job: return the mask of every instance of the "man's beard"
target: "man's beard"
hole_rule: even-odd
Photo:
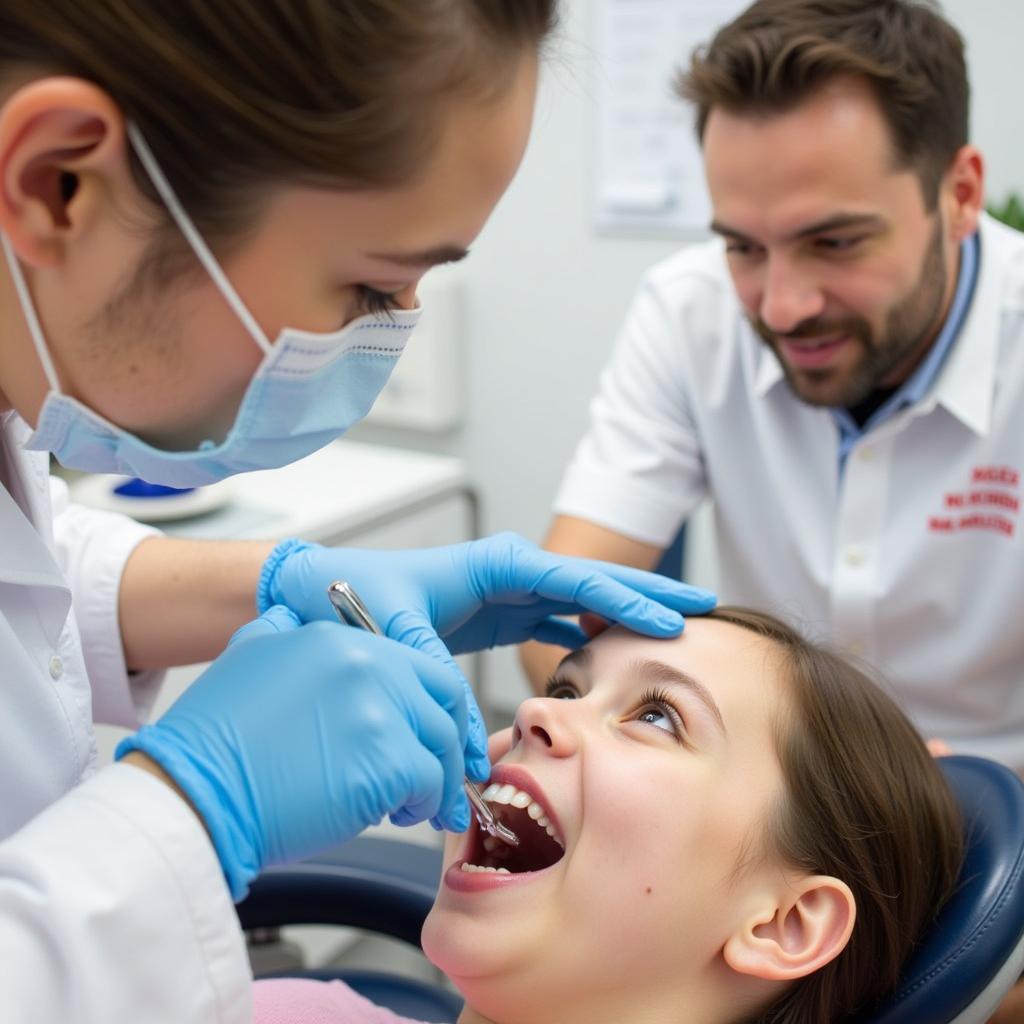
[[[751,319],[752,326],[778,358],[787,381],[799,399],[811,405],[849,408],[857,406],[882,385],[900,365],[922,350],[929,335],[937,331],[946,289],[946,261],[942,241],[942,220],[938,219],[924,259],[920,276],[908,295],[889,312],[882,337],[876,340],[868,321],[855,316],[832,320],[820,318],[805,321],[790,332],[779,334],[770,330],[760,318]],[[847,336],[852,344],[859,345],[863,356],[850,370],[791,368],[779,352],[779,340]]]

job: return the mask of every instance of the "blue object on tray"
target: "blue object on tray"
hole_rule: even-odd
[[[114,493],[127,498],[157,498],[170,497],[190,493],[197,488],[177,488],[164,485],[150,483],[138,478],[131,478],[114,488]]]

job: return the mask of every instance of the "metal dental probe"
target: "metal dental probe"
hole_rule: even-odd
[[[350,626],[368,631],[377,635],[384,635],[363,602],[351,585],[344,581],[335,581],[326,589],[329,599],[342,622]],[[478,822],[485,832],[511,846],[518,846],[520,841],[514,832],[496,819],[490,806],[485,802],[479,789],[473,782],[466,778],[464,784],[467,796],[475,812]]]

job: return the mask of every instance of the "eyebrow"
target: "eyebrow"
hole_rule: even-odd
[[[840,212],[801,228],[791,236],[791,240],[799,240],[810,236],[853,227],[872,230],[882,229],[887,223],[882,216],[875,214]],[[714,219],[709,227],[711,231],[724,237],[746,242],[754,241],[738,230]]]
[[[658,660],[641,658],[631,662],[628,669],[629,673],[638,677],[641,683],[652,684],[666,684],[681,687],[693,694],[705,707],[724,736],[728,735],[720,708],[707,688],[695,678],[682,670]],[[588,669],[592,665],[593,657],[590,647],[583,647],[569,653],[561,662],[558,668],[573,667],[582,671]]]
[[[387,262],[406,267],[430,267],[438,265],[459,262],[468,256],[469,250],[456,245],[443,245],[435,248],[420,252],[406,253],[369,253],[370,258]]]
[[[593,660],[592,650],[588,647],[584,646],[569,652],[561,661],[557,667],[556,671],[564,667],[572,667],[582,670],[589,668]]]

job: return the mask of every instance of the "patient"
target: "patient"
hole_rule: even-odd
[[[677,640],[650,640],[613,628],[562,662],[544,697],[523,702],[513,728],[492,737],[493,783],[484,793],[523,841],[512,851],[477,830],[447,839],[444,878],[423,933],[423,949],[467,999],[459,1024],[691,1024],[737,1022],[816,1024],[838,1020],[889,992],[915,942],[953,889],[961,859],[961,828],[953,798],[917,733],[888,697],[851,663],[805,641],[779,621],[749,610],[722,608],[706,618],[691,618]],[[365,1002],[339,982],[257,982],[255,993],[257,1024],[389,1024],[400,1019]]]

